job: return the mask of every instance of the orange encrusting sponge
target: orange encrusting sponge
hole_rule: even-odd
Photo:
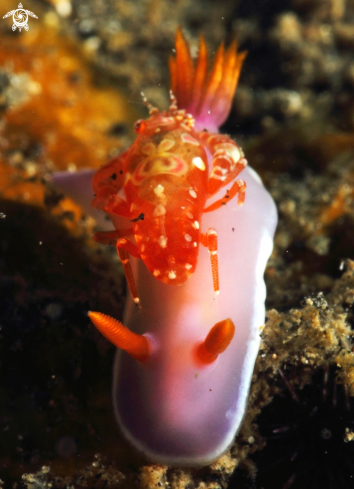
[[[196,351],[196,357],[197,363],[208,364],[213,363],[220,354],[225,351],[231,342],[235,332],[235,328],[234,324],[230,318],[227,319],[215,324],[211,329],[203,343],[199,345]]]
[[[182,33],[180,27],[176,34],[175,42],[176,50],[176,57],[170,57],[169,63],[171,82],[171,90],[177,99],[178,107],[186,110],[193,115],[195,119],[201,121],[211,119],[214,126],[219,127],[227,118],[236,88],[243,62],[246,56],[246,50],[238,54],[236,39],[225,51],[223,42],[219,47],[210,70],[208,70],[208,54],[204,37],[201,35],[200,40],[199,55],[195,67],[191,56],[189,46]]]
[[[139,361],[146,361],[149,356],[149,344],[147,338],[131,331],[120,322],[104,314],[97,312],[93,312],[89,311],[88,315],[95,327],[113,344],[118,348],[125,350],[132,357]]]

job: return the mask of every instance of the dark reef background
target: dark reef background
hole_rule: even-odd
[[[2,19],[3,15],[16,8],[17,0],[2,0],[0,10],[0,487],[37,489],[41,488],[220,489],[341,489],[354,487],[354,358],[353,350],[354,256],[354,0],[25,0],[23,7],[35,13],[39,19],[29,18],[29,31],[12,31],[12,18]],[[278,205],[279,221],[274,250],[266,271],[268,312],[246,418],[230,452],[208,468],[183,470],[148,464],[127,447],[116,430],[110,404],[111,369],[114,350],[91,326],[86,314],[89,309],[105,311],[119,318],[122,314],[126,292],[122,271],[114,249],[97,246],[91,238],[95,223],[83,210],[52,187],[48,181],[52,171],[97,167],[132,144],[132,123],[147,114],[139,93],[143,90],[152,103],[165,108],[168,102],[168,56],[172,53],[175,33],[179,24],[196,54],[199,36],[202,32],[212,53],[221,41],[237,38],[241,49],[249,50],[230,115],[222,130],[241,143],[249,163],[260,175]]]

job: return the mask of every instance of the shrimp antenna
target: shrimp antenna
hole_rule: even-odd
[[[142,92],[141,91],[141,95],[143,99],[144,104],[147,106],[150,115],[157,114],[159,112],[158,108],[154,107],[147,99],[144,93]]]
[[[175,96],[172,91],[171,89],[169,93],[170,95],[170,102],[169,111],[173,112],[178,110],[177,101],[177,100]]]

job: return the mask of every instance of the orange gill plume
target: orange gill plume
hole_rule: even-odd
[[[146,337],[133,332],[126,327],[120,322],[104,314],[97,312],[90,312],[87,314],[94,325],[108,340],[118,348],[125,350],[129,355],[139,361],[146,361],[149,356],[149,343]]]
[[[235,332],[235,328],[234,324],[230,318],[228,318],[215,324],[211,329],[206,338],[196,349],[195,355],[197,363],[206,364],[213,363],[221,353],[225,351],[231,342]]]
[[[206,122],[205,126],[208,127],[208,120],[212,121],[211,128],[218,128],[226,119],[230,110],[232,101],[236,88],[242,65],[247,53],[246,51],[238,53],[236,40],[225,50],[223,42],[219,47],[211,66],[208,70],[208,56],[206,44],[203,35],[200,36],[199,56],[195,65],[193,61],[188,44],[179,27],[176,34],[175,42],[176,50],[176,57],[170,57],[169,62],[171,82],[171,89],[177,99],[178,107],[191,113],[199,123]]]

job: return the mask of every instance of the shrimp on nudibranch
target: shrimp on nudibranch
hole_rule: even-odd
[[[126,440],[144,456],[158,463],[185,466],[205,465],[217,459],[230,447],[243,419],[255,361],[260,343],[259,329],[264,324],[266,292],[263,275],[272,247],[277,218],[275,204],[256,173],[247,166],[241,148],[228,136],[218,134],[217,130],[229,113],[245,53],[237,53],[236,41],[226,51],[222,44],[209,71],[205,41],[201,36],[198,60],[193,63],[187,43],[179,29],[176,36],[176,57],[170,60],[172,96],[169,110],[161,112],[149,105],[150,118],[136,122],[137,139],[128,150],[99,169],[93,177],[94,206],[108,213],[115,226],[115,231],[96,233],[97,241],[115,244],[123,263],[131,293],[127,299],[123,324],[101,313],[89,312],[92,322],[118,349],[115,361],[112,395],[116,420]],[[62,176],[61,186],[69,185]],[[198,250],[200,243],[207,248]]]
[[[238,205],[244,204],[246,184],[243,179],[236,179],[247,163],[240,148],[230,137],[215,133],[228,114],[245,53],[237,54],[235,41],[224,53],[223,45],[218,49],[209,78],[207,75],[207,50],[202,36],[198,61],[194,69],[188,46],[179,29],[176,38],[176,59],[170,58],[171,86],[171,103],[168,111],[161,112],[146,101],[150,116],[147,120],[138,120],[134,127],[138,137],[127,151],[112,160],[98,170],[93,179],[93,189],[96,196],[92,203],[94,207],[106,211],[113,217],[117,215],[128,218],[132,224],[130,229],[96,233],[95,239],[101,243],[116,242],[116,246],[125,271],[129,288],[135,302],[139,302],[138,292],[130,264],[130,255],[142,259],[153,276],[166,284],[179,285],[186,281],[196,271],[199,243],[209,249],[214,292],[219,293],[219,279],[217,249],[217,228],[211,227],[202,232],[204,213],[214,211],[229,202],[238,194]],[[231,187],[224,194],[211,204],[206,205],[206,201],[217,194],[226,185]],[[135,242],[128,238],[133,234]]]

